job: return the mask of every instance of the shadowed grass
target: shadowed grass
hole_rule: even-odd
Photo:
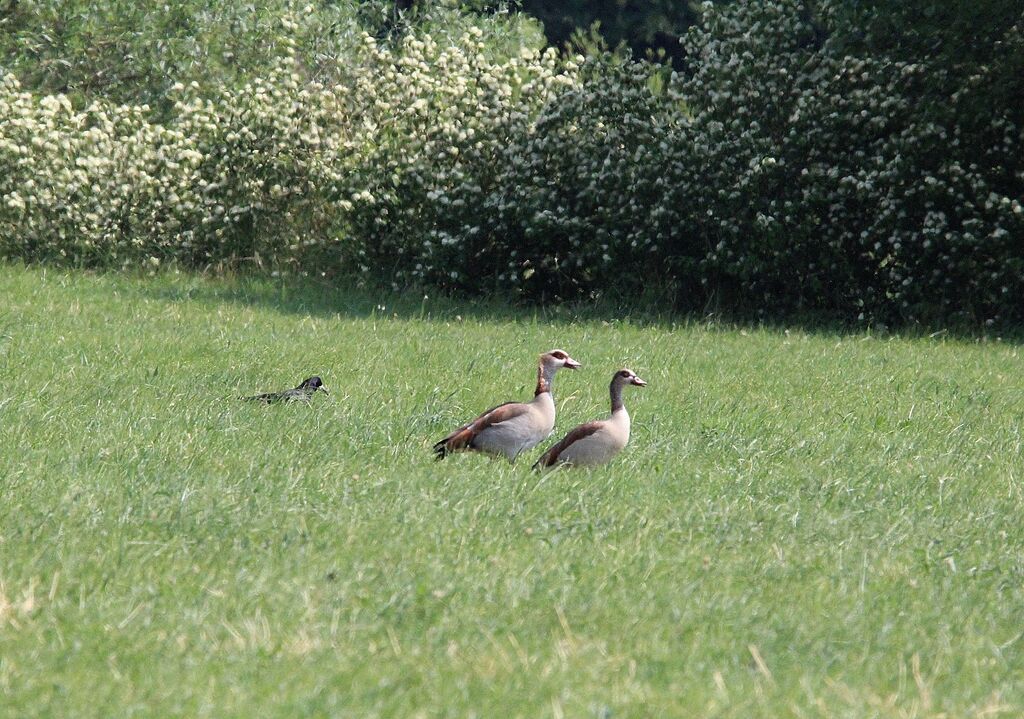
[[[162,276],[146,280],[0,267],[0,628],[0,710],[18,716],[630,716],[1014,716],[1024,711],[1021,614],[1024,586],[1021,473],[1024,403],[1018,346],[934,338],[913,339],[558,318],[552,311],[528,316],[416,299],[377,300],[358,293],[291,297],[283,286]],[[535,355],[563,346],[586,367],[557,377],[558,433],[607,411],[607,384],[613,369],[629,365],[651,384],[625,396],[634,420],[633,441],[613,465],[592,471],[529,472],[536,451],[516,465],[465,454],[434,463],[429,445],[457,424],[498,401],[531,395]],[[264,406],[236,401],[238,395],[289,387],[318,372],[332,393],[305,406]]]

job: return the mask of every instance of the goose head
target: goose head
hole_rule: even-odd
[[[615,373],[612,383],[621,386],[627,385],[641,386],[639,387],[646,386],[646,382],[638,376],[631,370],[627,368],[623,368]]]
[[[569,356],[564,350],[558,349],[554,349],[541,355],[540,360],[540,364],[545,369],[545,374],[549,376],[559,369],[566,368],[575,370],[581,368],[581,364]]]

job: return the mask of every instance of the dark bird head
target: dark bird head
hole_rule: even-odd
[[[296,389],[305,391],[311,394],[319,390],[329,395],[329,393],[323,385],[321,377],[317,376],[313,376],[304,380]]]

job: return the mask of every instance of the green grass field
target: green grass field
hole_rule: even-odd
[[[511,311],[492,306],[170,275],[136,279],[0,266],[0,716],[699,717],[992,717],[1024,714],[1024,460],[1024,373],[1017,343],[723,327],[586,313]],[[536,354],[558,345],[586,365],[556,380],[557,434],[605,412],[611,371],[629,365],[650,383],[625,397],[635,423],[631,445],[606,469],[531,473],[536,450],[515,465],[469,454],[434,463],[430,443],[492,403],[531,396]],[[237,395],[290,386],[317,372],[333,392],[308,406],[243,404]]]

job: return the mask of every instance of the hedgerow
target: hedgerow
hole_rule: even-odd
[[[176,82],[167,87],[161,111],[96,97],[79,109],[67,96],[31,93],[10,73],[0,83],[0,255],[99,266],[252,262],[271,269],[347,275],[475,293],[497,291],[533,298],[670,288],[681,308],[720,307],[775,315],[816,310],[851,320],[1018,322],[1024,281],[1024,124],[1013,102],[992,101],[989,113],[970,112],[972,97],[1000,98],[982,73],[949,73],[939,64],[862,51],[831,3],[776,0],[703,7],[704,21],[683,39],[690,65],[682,74],[603,50],[584,57],[544,50],[520,24],[501,40],[502,17],[478,21],[444,8],[391,36],[349,33],[337,62],[314,68],[298,43],[282,41],[265,69],[239,83]],[[1024,49],[1020,24],[1008,30],[995,66],[1003,86]],[[281,18],[282,28],[298,27],[319,17],[313,12]]]
[[[827,26],[828,12],[814,21],[806,4],[793,0],[776,0],[770,3],[743,3],[723,11],[708,6],[704,25],[686,39],[695,68],[682,87],[692,109],[693,161],[703,181],[694,185],[691,200],[711,249],[702,263],[703,278],[736,301],[755,302],[768,309],[821,308],[844,315],[909,320],[953,317],[995,320],[1021,317],[1024,166],[1024,128],[1009,116],[1013,106],[992,107],[982,126],[969,133],[931,105],[947,100],[930,93],[942,68],[880,56],[857,56],[844,49],[845,35]],[[1022,23],[1006,34],[1018,38]]]

